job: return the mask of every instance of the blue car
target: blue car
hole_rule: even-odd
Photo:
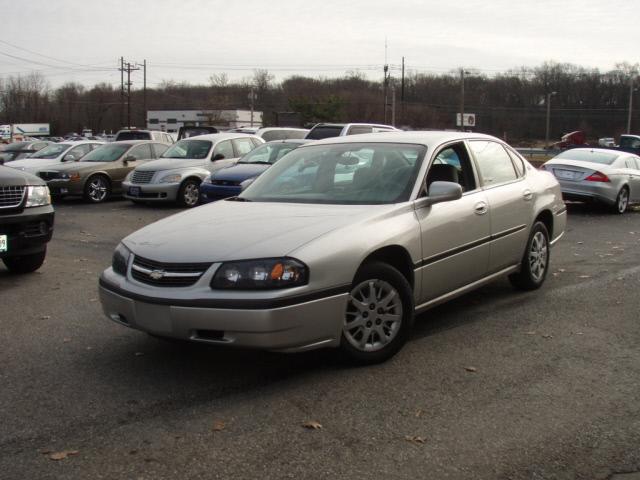
[[[245,155],[234,165],[219,170],[207,177],[200,185],[200,203],[207,203],[238,195],[244,187],[250,183],[284,155],[302,145],[311,141],[304,139],[288,139],[269,142],[258,147]]]

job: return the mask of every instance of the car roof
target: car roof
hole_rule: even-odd
[[[584,147],[580,148],[573,148],[566,150],[560,153],[566,154],[574,151],[581,152],[589,151],[587,152],[608,154],[620,157],[621,156],[635,156],[632,153],[621,150],[617,150],[601,148],[595,148]]]
[[[314,141],[313,144],[352,143],[392,143],[415,144],[428,146],[431,145],[444,143],[450,141],[473,139],[492,140],[502,141],[492,136],[484,134],[464,132],[446,131],[391,131],[387,132],[371,133],[328,138]]]
[[[300,144],[300,145],[312,142],[316,141],[315,140],[309,139],[279,139],[277,140],[273,140],[265,143],[268,144],[285,143],[296,144]]]
[[[133,145],[149,143],[155,143],[153,144],[163,143],[156,140],[120,140],[122,141],[109,142],[104,144],[112,145],[115,144],[124,144]]]

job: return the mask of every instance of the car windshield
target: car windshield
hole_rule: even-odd
[[[60,143],[58,144],[50,145],[33,154],[28,158],[33,159],[31,158],[51,159],[56,158],[63,153],[72,147],[74,145],[68,144]]]
[[[260,146],[250,152],[243,157],[241,159],[238,163],[243,164],[250,164],[254,163],[263,164],[272,164],[281,158],[286,154],[299,146],[299,144],[289,143],[280,143],[266,144]]]
[[[265,131],[262,135],[263,140],[267,142],[275,140],[294,139],[301,139],[305,137],[308,132],[307,130],[295,130],[277,129],[275,130],[271,130]]]
[[[128,144],[110,144],[101,146],[85,155],[81,160],[84,162],[111,162],[117,160],[132,146]]]
[[[205,140],[186,139],[178,142],[173,145],[162,154],[161,158],[186,159],[205,159],[212,147],[212,142]]]
[[[591,150],[571,149],[557,155],[554,159],[560,159],[582,161],[610,165],[619,157],[619,153],[614,152],[610,153]]]
[[[251,201],[297,203],[338,204],[389,204],[408,200],[416,180],[418,171],[427,148],[419,145],[384,143],[349,143],[345,144],[321,145],[298,148],[291,152],[269,169],[241,194],[240,198]]]

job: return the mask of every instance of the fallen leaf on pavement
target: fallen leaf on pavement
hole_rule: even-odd
[[[472,366],[468,366],[464,368],[466,369],[465,370],[469,372],[477,372],[477,368]]]
[[[135,352],[134,355],[137,356],[142,356],[145,354],[142,352]]]
[[[40,319],[43,320],[47,320],[51,318],[51,316],[49,315],[44,315],[40,316]]]
[[[224,430],[226,426],[224,422],[220,421],[214,421],[212,427],[212,431],[216,432]]]
[[[407,441],[416,444],[424,444],[426,443],[426,439],[422,437],[418,436],[412,436],[408,435],[403,438]]]
[[[589,275],[581,275],[577,278],[586,279],[587,279],[592,277]]]
[[[67,458],[69,456],[76,455],[80,452],[77,450],[66,450],[64,451],[56,452],[49,454],[49,459],[56,461],[59,461]]]
[[[553,338],[553,335],[549,334],[545,334],[541,336],[546,339],[550,339]]]
[[[423,410],[422,409],[418,409],[415,413],[415,417],[417,418],[421,416],[423,414]]]
[[[528,335],[536,335],[537,332],[535,331],[529,331],[524,334]]]
[[[304,423],[302,425],[305,429],[319,430],[323,428],[321,424],[319,422],[311,420]]]

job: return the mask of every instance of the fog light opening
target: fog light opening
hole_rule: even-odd
[[[108,316],[114,321],[128,326],[129,324],[128,320],[127,319],[124,315],[116,313],[112,313]]]

